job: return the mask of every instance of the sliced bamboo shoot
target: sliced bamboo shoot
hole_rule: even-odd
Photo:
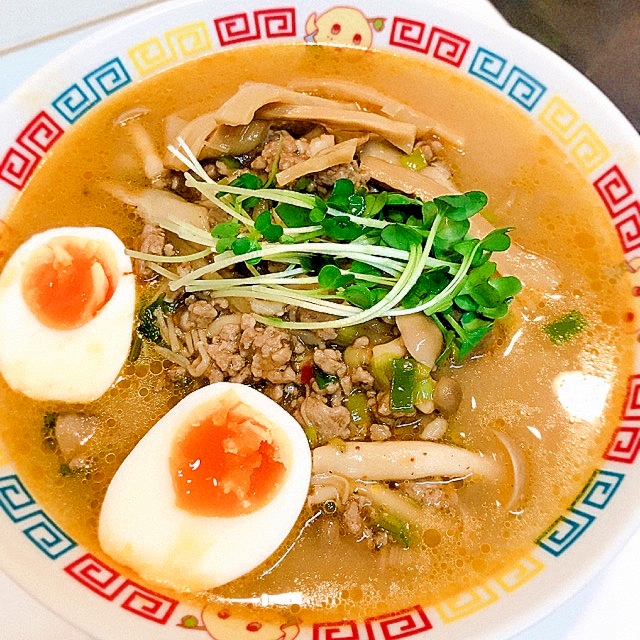
[[[416,129],[415,125],[395,121],[378,114],[340,108],[329,108],[322,106],[273,104],[265,107],[257,112],[256,117],[266,119],[319,122],[331,125],[335,125],[345,130],[376,133],[407,153],[412,151],[416,136]]]
[[[276,174],[277,185],[281,187],[291,183],[303,176],[312,173],[316,173],[337,165],[350,163],[353,159],[357,148],[358,140],[355,138],[348,140],[321,151],[317,154],[306,160],[298,163]]]

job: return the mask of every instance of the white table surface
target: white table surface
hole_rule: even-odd
[[[34,71],[50,58],[111,20],[111,16],[125,13],[141,6],[152,4],[154,0],[0,0],[0,101]],[[640,640],[640,606],[636,596],[640,595],[640,531],[625,546],[615,560],[576,595],[545,619],[518,635],[512,640]],[[91,640],[89,636],[73,627],[36,601],[0,571],[0,640]],[[493,19],[501,19],[487,0],[451,0],[476,13],[485,13]]]

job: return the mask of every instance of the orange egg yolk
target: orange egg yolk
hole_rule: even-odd
[[[24,300],[32,312],[43,325],[55,329],[64,330],[75,329],[87,323],[98,314],[114,293],[114,270],[111,265],[113,258],[109,259],[109,250],[104,244],[94,240],[69,236],[54,238],[38,249],[32,254],[26,266],[22,281],[22,292]]]
[[[174,443],[170,458],[170,462],[177,507],[199,516],[209,516],[232,517],[252,512],[267,504],[277,492],[285,476],[286,468],[281,461],[281,452],[271,430],[263,424],[259,416],[236,398],[223,397],[217,400],[215,409],[204,419],[190,425]]]

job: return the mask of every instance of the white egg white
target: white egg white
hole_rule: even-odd
[[[182,591],[198,591],[222,585],[250,572],[275,552],[291,531],[305,503],[311,476],[311,454],[305,434],[298,422],[278,404],[263,394],[245,385],[222,382],[209,385],[190,394],[174,407],[147,432],[118,469],[108,488],[102,507],[99,522],[99,540],[103,550],[115,560],[135,570],[143,579]],[[258,415],[260,422],[270,430],[284,455],[286,475],[281,487],[267,504],[250,513],[230,517],[194,515],[177,507],[169,462],[173,444],[185,425],[190,425],[214,410],[221,397],[231,392]]]
[[[120,239],[109,229],[97,227],[60,227],[36,234],[23,243],[10,258],[0,276],[0,372],[10,387],[34,399],[68,402],[90,402],[104,394],[115,381],[127,357],[131,342],[135,309],[135,278],[130,260]],[[112,296],[93,318],[78,328],[61,330],[45,326],[33,313],[23,298],[22,279],[32,254],[55,237],[72,237],[97,241],[112,255],[113,263],[117,268],[115,290]]]

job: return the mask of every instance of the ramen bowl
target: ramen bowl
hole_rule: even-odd
[[[371,54],[366,60],[375,66],[378,49],[410,66],[426,65],[450,84],[476,88],[487,100],[526,122],[559,153],[597,202],[619,257],[611,267],[611,283],[624,279],[629,301],[620,303],[629,346],[639,328],[633,298],[640,247],[640,141],[635,131],[610,102],[580,74],[550,52],[508,26],[451,8],[450,3],[406,1],[394,6],[357,0],[346,5],[298,0],[282,3],[237,0],[229,5],[198,0],[165,4],[139,13],[88,39],[46,65],[0,106],[0,210],[5,211],[30,188],[39,171],[73,131],[81,130],[92,114],[136,86],[211,55],[243,49],[261,51],[263,45],[323,46]],[[293,576],[291,592],[252,595],[249,608],[239,617],[215,606],[159,589],[80,541],[52,513],[57,514],[11,454],[0,449],[0,531],[3,541],[1,568],[48,608],[95,638],[137,637],[142,638],[241,640],[245,638],[375,640],[393,638],[428,640],[467,638],[508,638],[546,615],[586,584],[614,555],[637,528],[640,491],[637,457],[640,446],[637,359],[636,355],[610,391],[621,409],[599,434],[597,455],[572,493],[523,545],[479,579],[449,590],[438,599],[390,597],[388,608],[378,602],[367,614],[348,616],[326,604],[321,614],[307,615],[297,602]],[[566,385],[567,425],[590,418],[576,404],[589,404],[583,390]],[[590,387],[603,406],[608,400],[601,387]],[[575,237],[589,250],[593,238],[575,232]],[[429,571],[420,571],[411,580],[429,582]]]

